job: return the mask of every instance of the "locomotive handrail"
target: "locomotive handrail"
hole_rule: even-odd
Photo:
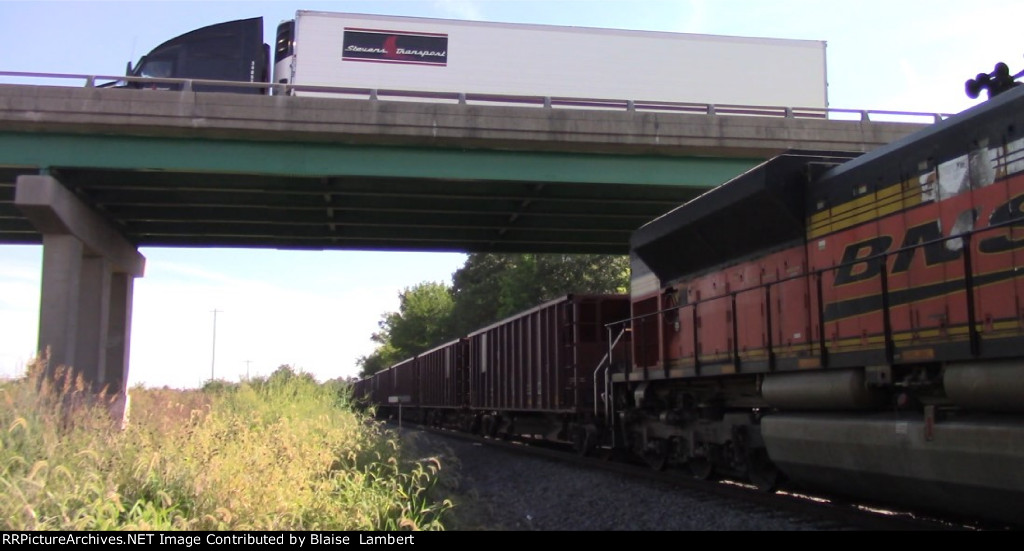
[[[238,88],[242,90],[257,89],[278,96],[290,96],[297,92],[341,94],[371,101],[378,101],[388,98],[400,98],[450,102],[463,105],[470,104],[522,105],[548,109],[571,108],[622,111],[667,112],[716,116],[724,115],[781,118],[848,120],[866,122],[903,122],[920,124],[922,119],[938,122],[953,115],[946,113],[936,113],[884,110],[863,110],[825,107],[773,106],[677,102],[652,100],[610,99],[526,95],[406,90],[258,82],[230,81],[201,79],[144,77],[73,73],[49,73],[10,71],[0,71],[0,77],[22,78],[42,80],[84,80],[84,87],[127,88],[126,83],[145,84],[154,89],[159,85],[180,87],[179,93],[194,93],[196,87]]]
[[[599,397],[598,374],[602,367],[605,367],[605,397],[607,398],[607,372],[611,364],[611,360],[614,348],[622,337],[627,332],[624,327],[613,341],[611,327],[608,328],[609,344],[608,351],[605,355],[599,362],[592,375],[594,390],[594,414],[596,419],[599,415],[598,401]],[[605,410],[608,410],[606,402]],[[607,399],[603,400],[607,402]]]
[[[894,346],[889,309],[890,291],[888,287],[887,259],[892,256],[957,239],[963,239],[964,283],[969,344],[972,357],[980,353],[980,335],[977,328],[977,316],[974,296],[973,265],[970,247],[975,235],[1014,226],[1020,226],[1024,217],[1019,216],[1005,221],[961,233],[928,240],[867,256],[833,266],[822,268],[764,283],[745,289],[658,310],[605,324],[609,331],[616,325],[632,326],[634,321],[641,320],[640,328],[645,320],[684,308],[692,307],[695,313],[699,305],[731,297],[734,306],[736,296],[762,289],[767,293],[772,287],[791,281],[807,278],[816,278],[818,295],[816,315],[819,325],[818,345],[822,368],[828,366],[828,359],[824,333],[825,311],[821,283],[826,273],[862,264],[879,263],[881,309],[887,361],[892,362],[894,358]],[[733,338],[733,348],[730,352],[734,363],[739,361],[738,342]],[[769,357],[773,355],[773,343],[770,337],[766,345]],[[695,367],[699,369],[700,363],[695,346],[693,359]],[[644,338],[640,335],[634,335],[633,343],[642,343]],[[645,380],[648,365],[644,365]],[[813,341],[808,338],[808,345],[814,345]],[[775,367],[770,364],[769,371]]]

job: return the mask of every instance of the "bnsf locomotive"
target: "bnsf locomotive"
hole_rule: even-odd
[[[739,476],[767,490],[793,483],[853,497],[1024,525],[1024,87],[1009,87],[983,104],[866,155],[795,151],[772,159],[638,229],[631,239],[631,292],[629,296],[565,297],[418,356],[357,384],[356,394],[373,399],[385,412],[398,395],[410,413],[433,423],[494,435],[531,435],[571,442],[584,454],[599,446],[631,451],[657,468],[683,468],[698,477]]]

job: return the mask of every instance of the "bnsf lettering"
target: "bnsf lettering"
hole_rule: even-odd
[[[891,272],[898,273],[908,270],[918,247],[913,247],[922,243],[928,243],[924,248],[926,265],[932,265],[955,260],[961,257],[962,249],[958,248],[953,250],[946,246],[947,242],[937,241],[943,238],[939,222],[937,220],[907,229],[900,251],[897,255]]]
[[[847,284],[872,278],[880,274],[882,265],[881,258],[875,256],[886,252],[892,244],[893,240],[890,236],[881,236],[865,241],[850,245],[845,250],[841,261],[842,267],[836,272],[835,285]],[[856,261],[872,257],[877,257],[863,262]]]
[[[990,217],[990,225],[995,225],[1007,222],[1020,217],[1024,214],[1024,194],[1014,198],[1005,205],[995,210]],[[995,253],[1004,252],[1024,247],[1024,239],[1011,240],[1007,235],[1006,236],[993,237],[982,240],[979,245],[979,251],[983,253]],[[1024,217],[1021,220],[1009,226],[1010,229],[1024,225]]]
[[[918,250],[924,249],[925,263],[929,266],[961,259],[963,254],[962,243],[959,239],[944,240],[939,220],[935,220],[908,229],[893,263],[891,273],[900,273],[908,270]],[[894,241],[888,236],[880,236],[846,246],[833,285],[844,285],[870,279],[879,275],[883,265],[881,255],[889,251]],[[1021,219],[1010,228],[1024,226],[1024,194],[994,210],[989,219],[990,226]],[[1024,247],[1024,238],[1014,239],[1005,235],[981,239],[977,249],[983,253],[1000,253]],[[966,232],[970,227],[956,227],[966,220],[971,227],[977,215],[974,210],[963,212],[957,219],[958,223],[950,233],[952,235]]]

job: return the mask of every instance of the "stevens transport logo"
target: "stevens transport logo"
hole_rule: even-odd
[[[349,28],[345,28],[344,34],[342,59],[348,61],[413,64],[446,66],[448,39],[447,34],[419,33]]]

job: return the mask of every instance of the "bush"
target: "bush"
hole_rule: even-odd
[[[313,378],[287,370],[251,384],[217,385],[207,391],[132,388],[132,421],[124,430],[110,417],[107,401],[86,391],[80,381],[66,373],[50,381],[34,368],[26,378],[0,384],[0,528],[4,530],[357,530],[442,530],[452,503],[438,494],[442,464],[438,458],[407,459],[395,434],[348,408],[348,395],[336,385],[318,385]]]

